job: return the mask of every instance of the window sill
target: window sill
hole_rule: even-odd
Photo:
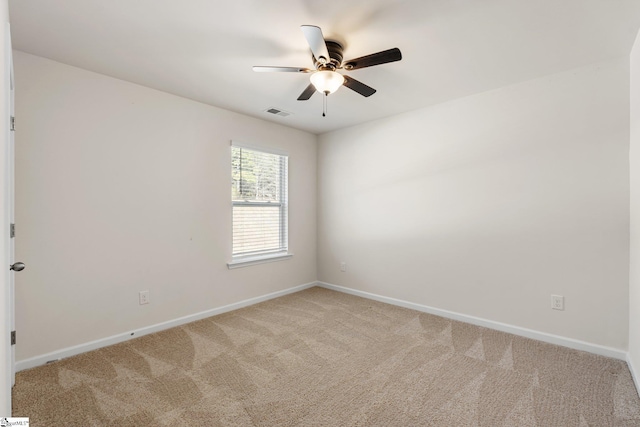
[[[279,253],[256,256],[240,257],[228,263],[227,262],[228,269],[233,269],[271,262],[280,261],[290,259],[293,255],[292,253],[284,252],[279,252]]]

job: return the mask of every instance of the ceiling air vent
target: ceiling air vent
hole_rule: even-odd
[[[267,112],[267,113],[279,116],[284,117],[291,115],[293,113],[288,112],[272,107],[263,111]]]

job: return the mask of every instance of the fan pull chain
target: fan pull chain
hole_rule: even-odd
[[[329,92],[327,91],[324,92],[323,105],[323,112],[322,116],[325,117],[326,117],[327,107],[327,99]]]

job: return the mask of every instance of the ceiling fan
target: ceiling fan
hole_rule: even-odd
[[[402,54],[398,48],[390,49],[343,62],[343,46],[338,42],[331,40],[325,40],[320,27],[309,25],[302,25],[301,28],[310,48],[315,69],[296,67],[253,66],[253,70],[257,72],[283,72],[310,73],[310,83],[297,99],[300,101],[309,100],[316,90],[325,95],[325,103],[328,95],[336,91],[343,85],[367,98],[374,94],[376,90],[357,80],[337,72],[336,70],[343,69],[348,71],[402,60]]]

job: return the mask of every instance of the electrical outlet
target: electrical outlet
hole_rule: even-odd
[[[346,262],[341,262],[340,265],[340,271],[342,272],[346,272],[347,270],[347,266]]]
[[[557,310],[564,310],[564,297],[559,295],[551,295],[551,308]]]
[[[143,291],[140,291],[139,294],[139,303],[140,305],[149,304],[150,300],[150,298],[149,291],[147,290]]]

